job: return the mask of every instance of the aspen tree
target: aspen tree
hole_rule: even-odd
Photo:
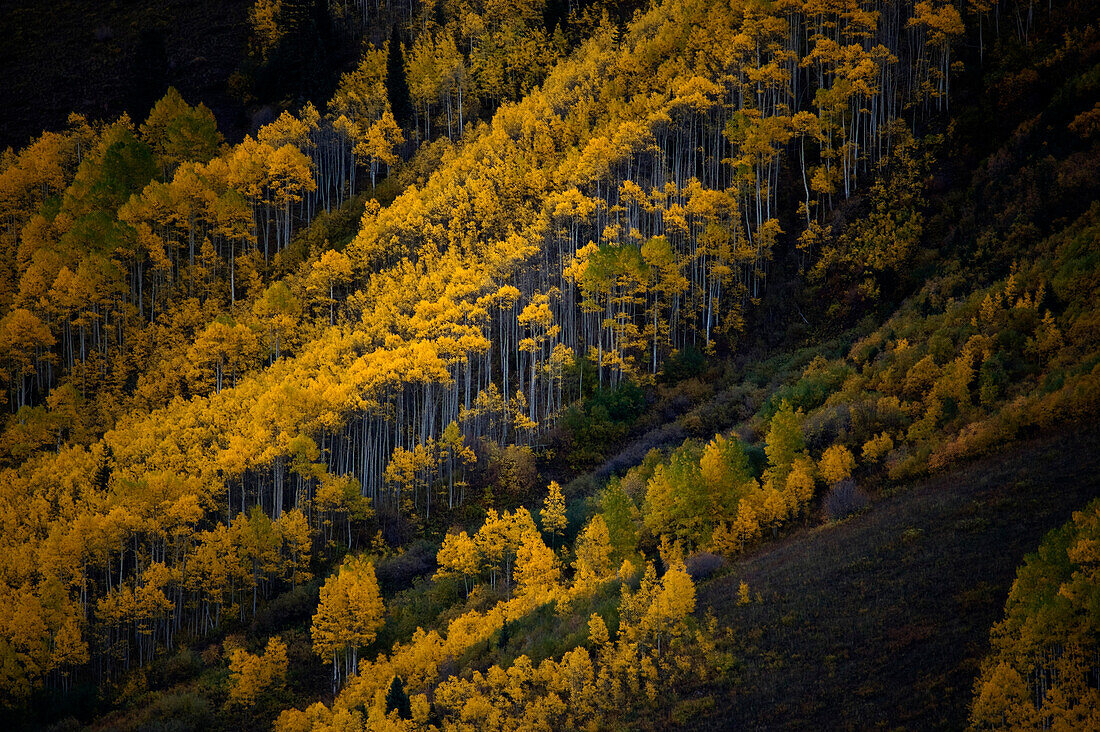
[[[357,674],[359,648],[371,644],[383,622],[384,609],[372,562],[360,557],[348,557],[335,574],[330,576],[321,588],[320,603],[311,628],[314,651],[323,659],[331,658],[333,662],[333,693],[339,689],[342,679]]]
[[[561,488],[556,481],[550,481],[548,488],[548,492],[540,512],[540,520],[543,531],[548,532],[551,536],[553,548],[559,535],[563,532],[567,524],[565,512],[565,503]]]

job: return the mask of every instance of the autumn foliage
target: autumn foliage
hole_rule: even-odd
[[[678,692],[727,668],[711,627],[695,616],[695,589],[684,558],[703,552],[730,558],[819,519],[826,490],[901,481],[1055,424],[1091,418],[1100,406],[1096,265],[1100,205],[1085,206],[1099,127],[1084,82],[1057,107],[1070,119],[1020,125],[1019,149],[1042,127],[1068,129],[1066,144],[1039,161],[992,156],[973,185],[1024,170],[995,208],[1025,214],[955,236],[934,211],[932,171],[950,118],[963,41],[994,33],[1028,48],[1032,7],[1011,26],[993,6],[939,2],[664,2],[576,4],[444,2],[392,6],[363,2],[325,4],[338,32],[377,35],[339,77],[330,101],[286,108],[239,142],[226,143],[210,110],[169,89],[144,119],[70,120],[0,157],[0,379],[9,409],[0,430],[0,684],[5,709],[84,683],[138,695],[145,670],[179,649],[233,629],[278,625],[280,597],[309,639],[276,629],[226,653],[218,709],[234,715],[280,697],[302,665],[332,665],[328,697],[281,712],[276,729],[582,729],[672,725]],[[975,697],[975,726],[1088,722],[1095,644],[1079,629],[1089,601],[1089,511],[1023,570]],[[254,62],[271,64],[300,31],[308,3],[259,0],[249,12]],[[842,331],[829,345],[746,366],[746,354],[772,349],[774,322],[786,316],[809,341]],[[671,434],[573,484],[568,474],[594,466],[662,421],[677,423]],[[415,539],[428,545],[421,567],[385,574]],[[553,643],[509,644],[510,627],[541,624]],[[1046,221],[1018,203],[1053,191],[1061,208]],[[1069,34],[1049,50],[1056,61],[1091,46]],[[980,210],[958,215],[961,224],[995,216]],[[803,314],[807,295],[827,304]]]

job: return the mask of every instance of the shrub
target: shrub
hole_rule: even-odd
[[[826,497],[824,505],[825,511],[829,519],[835,521],[863,510],[869,504],[869,499],[866,493],[856,485],[852,479],[845,479],[834,484]]]
[[[310,619],[316,610],[319,599],[319,588],[322,580],[314,580],[283,593],[269,601],[257,614],[253,624],[255,631],[262,634],[271,634],[283,627]],[[228,653],[230,649],[227,644],[225,651]]]
[[[425,540],[418,540],[410,545],[407,549],[399,554],[381,559],[375,565],[376,576],[383,590],[388,593],[403,589],[411,585],[414,579],[434,572],[436,568],[436,551],[432,544]]]
[[[209,729],[214,719],[208,700],[195,692],[157,694],[152,703],[145,708],[144,720],[135,727],[140,732],[185,732]]]
[[[733,425],[748,419],[763,405],[764,391],[743,383],[717,392],[709,399],[698,405],[688,414],[681,418],[685,427],[693,436],[706,437],[728,429]]]
[[[838,442],[845,442],[849,440],[852,430],[852,410],[850,404],[842,403],[825,406],[814,411],[805,418],[802,424],[805,442],[812,451],[820,451],[828,446]]]
[[[658,378],[663,383],[674,383],[701,374],[705,367],[705,359],[703,353],[694,347],[688,346],[682,350],[674,353],[666,359]]]
[[[619,443],[631,425],[642,413],[646,406],[645,394],[638,386],[629,381],[624,381],[617,387],[598,390],[582,404],[575,404],[566,410],[562,419],[564,430],[569,436],[567,441],[569,445],[568,459],[572,466],[579,469],[603,458],[607,447]]]
[[[725,566],[726,562],[724,558],[711,552],[700,552],[687,558],[685,565],[688,573],[694,582],[699,582],[706,579]]]
[[[163,683],[168,684],[176,683],[189,678],[201,672],[202,668],[201,659],[189,649],[185,647],[165,660],[162,668],[163,678]]]
[[[651,430],[629,444],[599,467],[595,474],[597,478],[604,479],[614,474],[619,474],[642,463],[651,450],[664,448],[682,443],[686,436],[684,429],[679,424],[671,423],[656,429]]]

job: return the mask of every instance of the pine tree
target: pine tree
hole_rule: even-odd
[[[387,49],[386,78],[387,95],[393,116],[398,126],[403,129],[407,129],[412,118],[412,104],[406,76],[403,48],[399,34],[397,24],[393,24]]]
[[[390,685],[385,698],[386,713],[396,712],[399,717],[406,720],[412,719],[412,711],[409,697],[405,690],[403,681],[400,676],[395,675]]]

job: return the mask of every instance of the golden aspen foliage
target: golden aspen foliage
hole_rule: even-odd
[[[249,21],[251,28],[251,35],[252,51],[261,58],[266,60],[271,52],[277,47],[285,32],[280,22],[282,20],[280,16],[282,4],[281,0],[255,0],[249,12]]]
[[[638,592],[630,599],[633,604],[630,620],[636,624],[631,630],[636,639],[653,645],[660,655],[672,640],[684,631],[684,621],[695,608],[695,587],[681,561],[672,564],[658,582],[650,564]]]
[[[801,413],[796,413],[788,401],[783,400],[770,421],[766,438],[765,450],[768,460],[768,467],[764,477],[775,485],[783,486],[796,456],[805,446],[801,425]]]
[[[743,551],[746,543],[751,543],[762,535],[762,523],[760,519],[760,515],[751,502],[743,498],[739,505],[737,515],[730,530],[736,537],[739,545],[739,549]]]
[[[401,160],[394,150],[405,142],[404,134],[388,110],[375,122],[369,126],[356,142],[354,152],[358,158],[366,161],[370,171],[372,188],[375,184],[377,172],[380,165],[392,166]]]
[[[665,567],[684,562],[685,555],[683,542],[671,539],[668,535],[663,535],[658,546],[658,556]]]
[[[816,470],[812,460],[806,453],[795,458],[784,488],[784,496],[787,502],[790,512],[793,516],[804,515],[812,500],[816,484]]]
[[[358,66],[352,71],[342,75],[336,92],[330,104],[335,113],[355,124],[360,131],[379,117],[389,108],[386,86],[385,50],[370,45],[361,53]]]
[[[333,687],[338,689],[342,675],[354,675],[357,671],[358,650],[372,642],[384,621],[384,608],[372,562],[362,557],[348,557],[335,574],[327,578],[320,592],[320,602],[311,627],[314,652],[323,659],[333,659]]]
[[[475,579],[481,570],[482,558],[478,545],[463,531],[457,533],[449,533],[445,536],[441,547],[437,555],[437,560],[439,567],[436,573],[437,577],[459,575],[463,577],[464,585],[468,597],[471,587],[471,581]]]
[[[773,537],[777,536],[779,527],[789,517],[790,507],[781,491],[769,483],[763,489],[763,499],[760,515],[760,525],[771,528]]]
[[[489,509],[485,521],[474,537],[477,548],[489,567],[491,585],[496,588],[498,579],[503,580],[506,587],[511,587],[512,569],[518,551],[527,533],[537,531],[529,512],[522,508],[512,512],[498,513],[493,509]]]
[[[647,483],[643,513],[643,520],[652,533],[659,535],[669,533],[684,541],[694,544],[707,539],[712,528],[713,513],[707,509],[712,505],[711,495],[701,472],[697,450],[682,449],[674,452],[667,463],[660,463]]]
[[[976,690],[976,696],[971,711],[971,724],[977,728],[991,728],[1018,729],[1034,727],[1039,716],[1027,684],[1022,676],[1012,666],[1005,662],[1001,662],[989,673],[985,675]]]
[[[533,531],[526,531],[517,552],[515,568],[515,579],[519,594],[528,596],[549,599],[555,594],[560,578],[560,569],[557,556],[543,541],[540,533]]]
[[[737,352],[749,309],[769,291],[787,244],[798,241],[798,267],[825,275],[813,282],[869,300],[913,263],[923,236],[926,145],[903,131],[925,127],[930,107],[948,104],[952,46],[965,30],[956,7],[934,0],[879,11],[849,3],[714,4],[692,0],[654,5],[629,22],[580,10],[551,37],[543,1],[428,2],[401,20],[405,68],[385,68],[403,49],[367,47],[322,114],[309,103],[225,147],[209,110],[169,90],[144,123],[71,121],[0,157],[0,378],[8,389],[11,416],[1,425],[5,490],[0,502],[0,686],[5,700],[150,662],[159,650],[257,615],[259,603],[308,579],[314,551],[326,558],[382,529],[413,532],[489,509],[481,531],[447,535],[437,556],[440,573],[518,592],[474,593],[472,610],[381,651],[335,703],[281,715],[278,728],[543,728],[630,728],[630,705],[652,710],[679,678],[671,641],[687,637],[690,585],[673,554],[706,546],[732,554],[807,510],[818,472],[828,482],[855,469],[855,456],[836,446],[812,463],[797,407],[848,410],[864,462],[917,471],[1058,420],[1088,417],[1095,403],[1090,272],[1064,253],[1084,244],[1051,242],[1061,253],[1017,274],[968,300],[950,271],[916,296],[941,345],[901,317],[834,364],[862,369],[839,389],[798,391],[819,375],[808,371],[764,427],[768,467],[760,486],[739,440],[717,434],[608,485],[575,547],[578,593],[598,598],[617,563],[622,584],[634,583],[638,548],[659,544],[669,572],[649,571],[622,610],[628,642],[601,641],[600,653],[560,648],[555,657],[438,678],[558,587],[561,570],[525,509],[514,510],[537,484],[536,455],[572,430],[570,404],[602,410],[620,426],[589,442],[610,444],[643,424],[619,420],[604,398],[631,383],[659,396],[696,393],[670,376],[691,345],[711,355]],[[1087,726],[1089,637],[1051,638],[997,660],[982,720],[1028,697],[1056,724]],[[322,589],[311,638],[339,684],[380,630],[384,610],[371,564],[350,557]],[[299,31],[302,3],[256,0],[250,13],[254,59],[262,63]],[[1065,551],[1078,574],[1043,596],[1060,623],[1091,602],[1091,543]],[[409,684],[414,720],[395,719],[376,700],[396,675]],[[235,693],[256,699],[261,658],[236,649]],[[540,520],[554,547],[566,527],[560,486],[552,482]],[[415,107],[408,123],[386,96],[394,74],[407,76]],[[363,167],[374,185],[383,164],[397,173],[364,207]],[[379,11],[362,2],[327,4],[334,18]],[[1066,681],[1048,695],[1027,687],[1038,671]],[[1070,127],[1075,145],[1092,139],[1087,112]],[[1043,181],[1089,176],[1050,167]],[[859,270],[859,277],[832,279],[837,263]],[[842,232],[824,223],[852,218]],[[1029,643],[1045,631],[1027,624]]]
[[[593,613],[589,618],[588,627],[588,638],[594,650],[601,650],[610,640],[610,635],[606,624],[601,616],[597,613]]]
[[[751,473],[746,455],[739,440],[721,435],[716,435],[704,448],[699,459],[701,476],[709,496],[707,511],[710,526],[716,526],[722,522],[728,521],[736,514],[738,503],[756,487],[756,482]]]
[[[286,644],[279,637],[272,637],[268,641],[264,652],[258,656],[252,654],[241,648],[233,649],[229,655],[230,684],[228,704],[249,707],[253,707],[264,694],[281,686],[285,680],[288,664]]]
[[[548,488],[548,492],[540,512],[540,522],[544,531],[550,534],[552,542],[556,543],[556,539],[566,528],[567,522],[565,512],[565,501],[559,484],[555,481],[550,481]]]
[[[842,445],[832,445],[823,453],[818,466],[821,475],[827,484],[831,485],[850,477],[855,466],[855,459],[850,450]]]
[[[1100,693],[1089,680],[1096,672],[1097,638],[1095,632],[1100,592],[1100,500],[1093,500],[1064,526],[1047,534],[1037,552],[1028,556],[1018,571],[1005,606],[1005,617],[991,629],[991,650],[975,683],[969,723],[976,729],[1020,728],[1042,725],[1044,720],[1057,729],[1091,729],[1100,719]]]
[[[865,461],[876,462],[880,460],[895,447],[893,440],[888,433],[883,432],[878,435],[865,442],[862,449],[862,456]]]
[[[312,536],[306,516],[301,510],[296,508],[284,512],[275,522],[275,529],[280,539],[283,571],[290,581],[292,588],[301,583],[309,581],[312,577],[309,567],[312,545]]]
[[[578,536],[575,548],[575,561],[576,583],[586,584],[603,578],[611,574],[613,567],[611,560],[612,548],[607,525],[602,515],[598,514],[591,519]]]
[[[314,263],[305,284],[306,291],[312,305],[327,313],[329,325],[335,324],[336,306],[338,302],[337,295],[353,278],[353,266],[349,257],[343,253],[333,250],[326,250]]]

